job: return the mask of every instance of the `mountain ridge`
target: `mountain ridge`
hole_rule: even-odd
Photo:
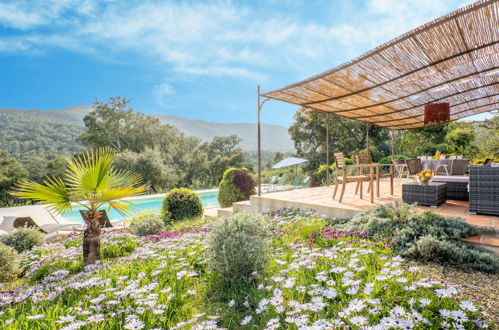
[[[192,119],[174,115],[166,114],[160,114],[146,113],[160,119],[161,122],[173,125],[186,135],[199,137],[202,141],[208,141],[217,136],[238,135],[242,140],[240,144],[241,148],[247,151],[255,151],[257,148],[257,127],[256,123],[227,123],[211,122],[201,119]],[[81,105],[71,107],[59,110],[24,109],[12,108],[0,108],[0,114],[14,116],[27,114],[34,119],[38,118],[52,120],[60,122],[70,122],[73,124],[80,124],[83,130],[83,117],[91,111],[93,106]],[[289,135],[286,127],[272,124],[262,124],[262,149],[268,151],[293,152],[294,148],[293,143]]]

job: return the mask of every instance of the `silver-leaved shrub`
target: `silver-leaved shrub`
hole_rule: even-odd
[[[135,235],[140,236],[155,235],[161,233],[165,229],[163,220],[160,218],[151,216],[146,218],[139,221],[135,221],[131,223],[132,230]]]
[[[45,240],[44,236],[41,232],[36,229],[27,227],[26,227],[16,229],[11,233],[0,237],[0,242],[15,249],[19,253],[32,249],[33,247],[41,245]]]
[[[17,254],[15,250],[10,247],[0,243],[0,283],[7,282],[16,278],[19,274],[19,270],[16,258],[17,258]]]
[[[475,269],[494,273],[499,271],[499,259],[489,251],[471,246],[457,239],[478,234],[476,229],[462,218],[458,217],[447,217],[428,211],[422,212],[411,206],[403,203],[394,202],[379,206],[357,215],[349,222],[341,227],[346,230],[367,232],[371,234],[377,234],[390,238],[394,241],[393,247],[395,252],[405,257],[423,261],[429,261],[470,267]]]
[[[270,258],[270,248],[269,246],[270,234],[268,223],[263,215],[255,213],[237,213],[230,216],[221,218],[212,224],[212,231],[209,236],[208,241],[208,253],[211,269],[223,278],[229,282],[247,280],[265,268]]]

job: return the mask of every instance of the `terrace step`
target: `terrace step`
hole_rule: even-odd
[[[482,235],[470,236],[472,237],[461,238],[460,241],[470,243],[487,249],[492,251],[497,255],[499,256],[499,235],[495,234],[495,235],[480,234]]]
[[[233,208],[234,212],[249,211],[251,210],[251,203],[248,199],[247,201],[243,201],[237,202],[233,204]]]
[[[230,215],[233,213],[233,207],[229,207],[225,208],[218,208],[217,213],[218,217],[220,217]]]

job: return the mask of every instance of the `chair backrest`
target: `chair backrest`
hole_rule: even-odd
[[[285,176],[283,176],[278,182],[279,186],[280,185],[286,184],[284,183],[287,181],[287,177]]]
[[[409,174],[414,175],[419,173],[420,171],[421,173],[422,164],[421,159],[413,158],[409,159],[405,159],[405,161],[407,165]]]
[[[303,181],[302,186],[306,187],[310,187],[312,183],[312,181],[310,176],[307,176]]]
[[[293,186],[299,186],[301,182],[301,178],[302,180],[301,176],[295,176],[295,177],[292,183]]]
[[[18,217],[14,220],[13,224],[13,228],[22,228],[24,227],[36,229],[42,232],[43,233],[48,233],[40,227],[31,217]]]
[[[453,159],[451,170],[451,175],[464,175],[468,169],[470,162],[470,160],[468,159],[455,159],[454,161]]]
[[[358,155],[357,154],[356,159],[357,164],[372,164],[372,159],[370,155]]]
[[[14,220],[13,225],[14,228],[21,228],[25,227],[34,228],[39,228],[39,227],[34,221],[31,217],[19,217]]]
[[[334,156],[336,160],[336,167],[339,168],[344,168],[345,166],[345,158],[343,153],[341,152],[339,153],[334,153]]]

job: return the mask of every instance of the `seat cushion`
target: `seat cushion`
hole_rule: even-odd
[[[432,178],[432,182],[457,182],[468,183],[469,181],[469,177],[467,176],[435,176]]]

